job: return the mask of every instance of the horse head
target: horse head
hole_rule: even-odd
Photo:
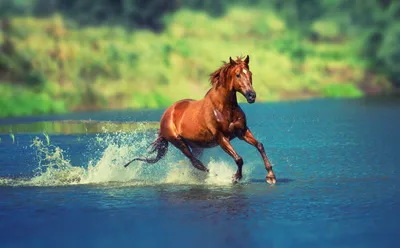
[[[246,99],[249,104],[254,103],[256,99],[256,93],[252,85],[252,73],[249,68],[249,56],[247,55],[245,59],[241,61],[241,58],[237,58],[237,60],[233,60],[230,56],[230,64],[231,68],[229,71],[228,82],[231,83],[230,87],[234,90],[241,93]]]

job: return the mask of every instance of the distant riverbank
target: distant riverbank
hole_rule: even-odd
[[[233,8],[221,17],[210,17],[206,13],[186,10],[180,10],[166,18],[166,29],[159,33],[144,30],[128,31],[121,27],[113,28],[105,26],[76,28],[72,22],[59,15],[46,18],[21,17],[10,18],[8,25],[0,39],[3,49],[1,60],[0,89],[0,117],[22,116],[90,110],[156,108],[164,107],[179,99],[186,98],[201,99],[209,88],[208,75],[220,66],[222,60],[228,60],[230,56],[250,55],[250,68],[253,73],[253,82],[259,102],[305,99],[316,97],[360,97],[364,95],[390,92],[391,85],[386,75],[370,72],[365,61],[360,57],[358,40],[343,36],[337,32],[333,23],[320,21],[315,23],[314,28],[320,38],[315,40],[303,35],[297,30],[292,28],[273,12],[262,11],[257,9],[244,9]],[[243,25],[239,26],[231,24],[240,21]]]

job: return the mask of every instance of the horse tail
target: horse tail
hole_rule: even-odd
[[[157,151],[157,154],[155,158],[135,158],[123,166],[126,167],[131,163],[134,161],[142,161],[148,163],[152,163],[152,164],[157,162],[166,155],[166,154],[168,150],[168,141],[163,137],[159,134],[158,138],[149,146],[152,146],[152,151],[151,149],[150,153],[153,153]]]

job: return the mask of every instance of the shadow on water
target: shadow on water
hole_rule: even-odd
[[[227,220],[232,219],[246,219],[252,212],[250,200],[246,192],[246,187],[243,185],[236,185],[233,187],[216,187],[192,186],[178,189],[158,188],[157,192],[159,193],[159,199],[170,206],[182,207],[184,208],[189,207],[197,213],[195,217],[215,219],[214,218]]]
[[[254,247],[255,240],[252,229],[246,227],[260,211],[265,211],[266,206],[262,207],[255,205],[252,198],[248,193],[248,186],[239,184],[232,186],[218,186],[212,187],[195,185],[197,186],[171,187],[162,187],[155,189],[158,195],[159,207],[162,211],[163,218],[170,218],[174,220],[169,223],[169,227],[173,229],[175,223],[180,223],[186,226],[184,235],[181,231],[182,241],[197,239],[202,236],[205,237],[208,243],[217,247],[223,246],[236,247]],[[194,247],[197,247],[194,241]],[[240,228],[237,227],[240,223]],[[195,235],[192,231],[195,230]]]
[[[277,178],[277,184],[287,184],[295,181],[297,180],[286,178]],[[249,183],[266,183],[265,180],[266,179],[248,179]]]

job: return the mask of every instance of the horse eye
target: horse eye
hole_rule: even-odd
[[[236,74],[236,77],[239,78],[240,76],[240,74]]]

